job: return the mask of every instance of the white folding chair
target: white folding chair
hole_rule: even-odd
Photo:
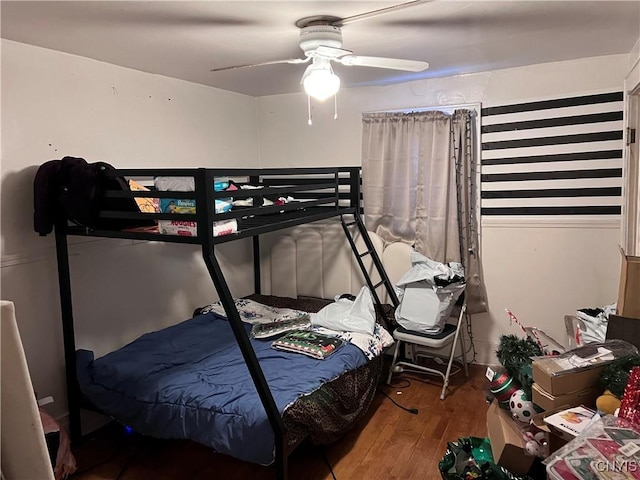
[[[462,365],[466,377],[468,377],[468,368],[465,354],[466,350],[462,328],[465,322],[466,306],[466,300],[463,292],[462,304],[456,307],[459,311],[457,317],[451,317],[457,319],[456,323],[446,323],[443,331],[435,336],[399,327],[394,331],[393,336],[397,343],[387,381],[390,385],[393,373],[401,373],[406,370],[438,375],[444,379],[440,399],[444,400],[449,383],[450,376],[459,373],[461,369],[459,365],[454,365],[454,362]],[[431,368],[418,364],[418,357],[443,358],[449,361],[445,369]],[[425,352],[425,349],[442,349],[451,344],[449,355],[445,357],[439,354]],[[398,357],[402,352],[403,342],[411,349],[411,360],[402,355],[402,359],[398,361]],[[459,340],[461,348],[460,360],[456,360],[456,348]],[[417,351],[416,346],[422,347]]]

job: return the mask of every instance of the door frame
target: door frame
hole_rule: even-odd
[[[623,198],[624,198],[621,231],[621,242],[627,254],[636,256],[640,255],[640,150],[639,146],[640,140],[638,133],[640,129],[640,38],[630,54],[630,59],[635,59],[625,80],[624,97],[625,110],[624,131]],[[631,131],[635,130],[635,142],[632,143],[633,137]]]

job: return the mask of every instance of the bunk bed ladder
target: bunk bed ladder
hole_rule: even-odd
[[[358,211],[353,212],[354,221],[349,222],[345,221],[344,215],[341,215],[341,223],[350,246],[367,284],[374,298],[379,313],[383,315],[382,303],[376,289],[383,285],[388,293],[388,297],[394,307],[398,307],[399,301],[392,284],[389,279]],[[382,280],[374,285],[363,261],[365,256],[370,256],[377,271]],[[366,247],[365,252],[359,252],[355,241],[349,227],[354,225],[357,227],[359,233]]]

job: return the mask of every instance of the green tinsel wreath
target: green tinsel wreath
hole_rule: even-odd
[[[507,372],[521,387],[530,399],[531,397],[531,390],[533,382],[531,371],[532,356],[539,356],[543,355],[541,348],[534,341],[529,338],[524,339],[512,334],[501,336],[499,346],[496,354],[498,359]]]
[[[608,390],[619,399],[623,396],[626,385],[628,381],[630,371],[633,366],[640,366],[640,355],[634,354],[630,354],[616,359],[604,368],[600,378],[601,385],[604,390]]]

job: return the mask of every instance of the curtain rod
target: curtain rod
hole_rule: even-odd
[[[362,112],[362,114],[375,113],[406,113],[428,111],[440,111],[444,109],[448,110],[452,109],[469,108],[474,108],[480,111],[481,107],[481,103],[476,103],[465,104],[449,105],[444,105],[427,107],[407,108],[398,109],[380,110],[375,110]]]

